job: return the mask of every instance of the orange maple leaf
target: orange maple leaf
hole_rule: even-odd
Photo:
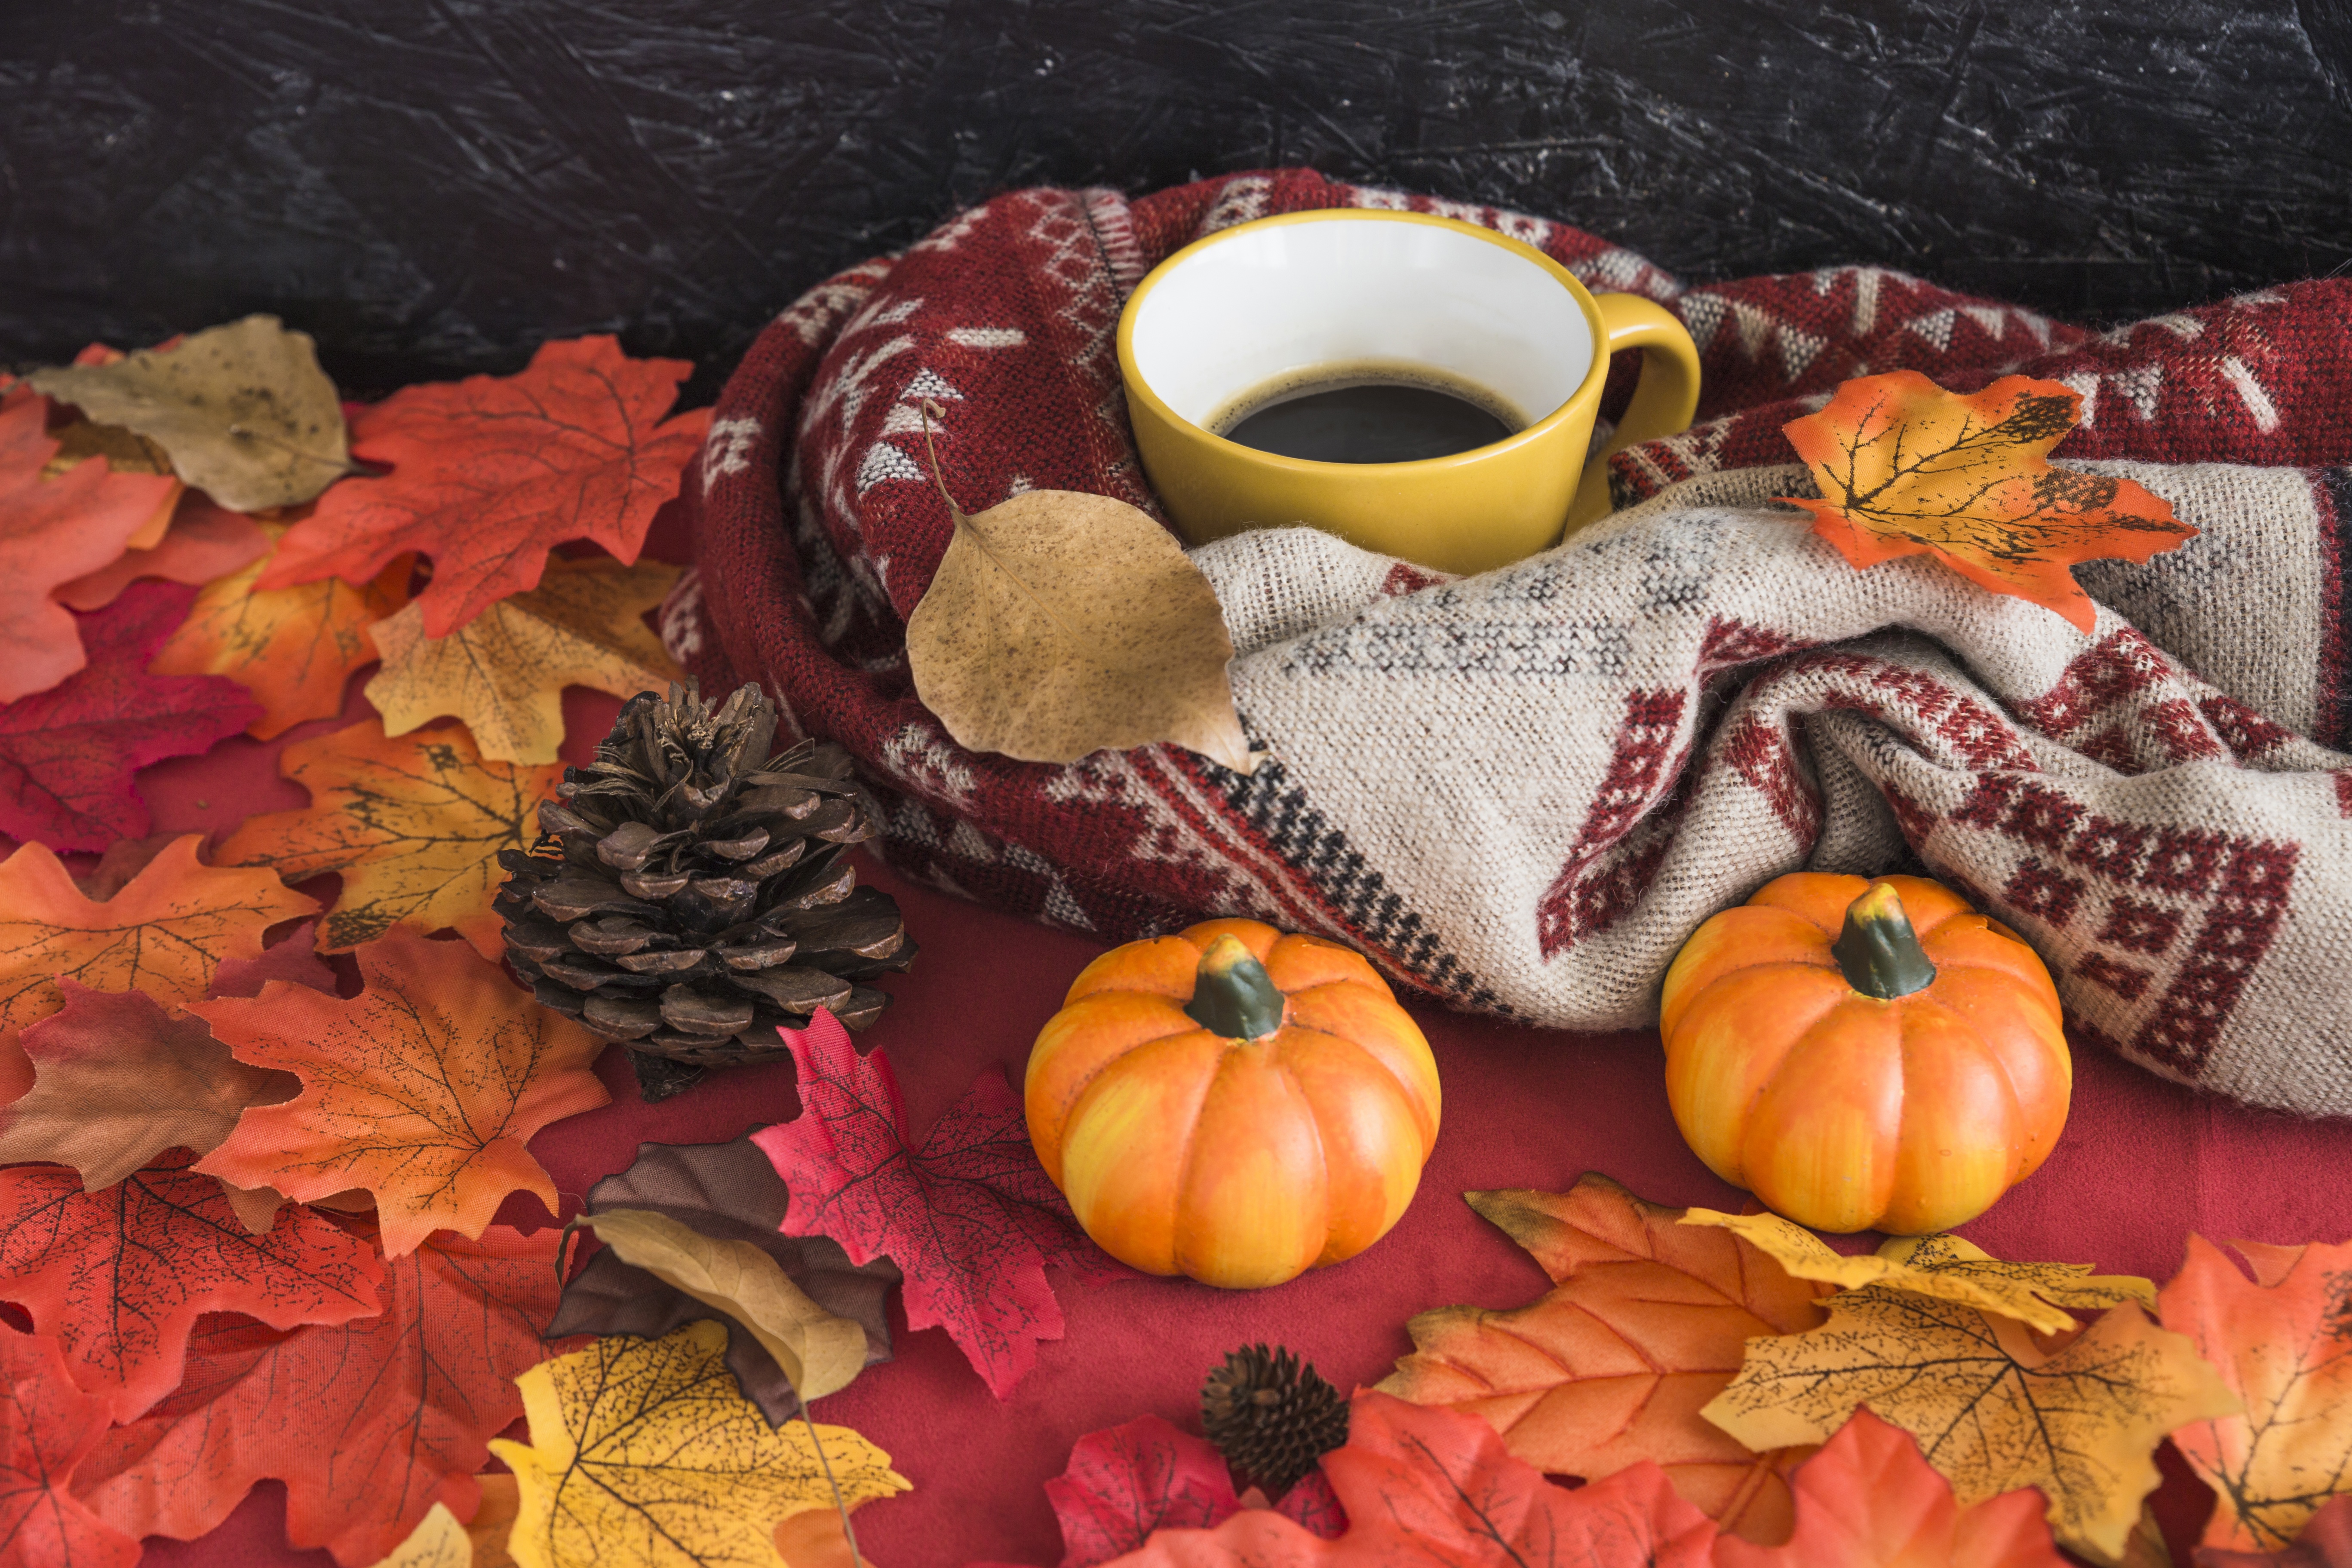
[[[1530,1252],[1556,1287],[1529,1306],[1504,1311],[1461,1306],[1422,1313],[1408,1324],[1416,1349],[1379,1388],[1417,1404],[1446,1405],[1482,1415],[1501,1432],[1511,1454],[1546,1472],[1600,1479],[1643,1459],[1661,1464],[1678,1491],[1729,1530],[1761,1540],[1785,1535],[1791,1516],[1786,1473],[1809,1449],[1756,1455],[1698,1414],[1738,1372],[1749,1337],[1799,1332],[1820,1324],[1825,1285],[1793,1279],[1764,1253],[1729,1233],[1678,1225],[1683,1210],[1645,1203],[1609,1178],[1589,1173],[1564,1194],[1521,1191],[1468,1194],[1470,1205]]]
[[[218,506],[199,491],[184,492],[170,516],[169,528],[151,547],[133,545],[100,571],[58,586],[54,597],[71,609],[89,613],[111,604],[131,583],[142,579],[156,579],[198,586],[254,563],[268,553],[273,536],[249,517]]]
[[[165,1005],[202,996],[222,961],[258,959],[268,926],[316,911],[317,900],[289,890],[272,871],[207,868],[196,858],[201,835],[174,839],[110,899],[94,901],[79,890],[54,853],[38,843],[26,844],[0,864],[0,1030],[17,1031],[63,1006],[58,979],[68,977],[94,991],[142,991]]]
[[[352,426],[353,455],[394,470],[383,479],[346,479],[324,492],[310,518],[295,528],[260,579],[263,588],[279,588],[332,574],[363,583],[400,552],[415,550],[433,558],[433,580],[419,596],[425,637],[446,637],[493,603],[539,584],[551,547],[569,541],[592,540],[624,563],[635,563],[655,512],[676,492],[684,467],[698,450],[710,416],[707,408],[663,420],[691,365],[683,360],[630,360],[609,335],[544,343],[520,375],[409,387],[360,413]]]
[[[178,485],[168,475],[116,474],[102,457],[82,461],[52,479],[41,476],[59,444],[46,434],[47,399],[32,395],[13,398],[0,412],[0,703],[53,688],[86,664],[74,616],[50,597],[51,589],[104,568],[120,556]]]
[[[268,1186],[301,1203],[356,1187],[374,1193],[387,1256],[411,1252],[436,1228],[478,1237],[509,1192],[531,1192],[552,1215],[559,1203],[552,1180],[526,1149],[527,1139],[549,1122],[606,1104],[610,1097],[590,1067],[605,1044],[570,1020],[543,1008],[461,942],[437,942],[397,931],[356,952],[365,989],[349,1001],[284,982],[270,982],[258,998],[190,1003],[240,1062],[293,1072],[305,1087],[293,1100],[245,1110],[233,1132],[197,1166],[245,1188]]]
[[[2158,1293],[2158,1313],[2165,1327],[2188,1335],[2246,1405],[2244,1414],[2190,1424],[2172,1433],[2173,1442],[2219,1499],[2202,1540],[2208,1547],[2274,1553],[2290,1545],[2330,1497],[2352,1491],[2352,1243],[2285,1247],[2233,1242],[2255,1270],[2252,1280],[2215,1245],[2192,1235],[2182,1271]]]
[[[256,739],[270,740],[299,723],[341,714],[349,677],[379,657],[366,628],[405,605],[415,557],[403,553],[359,587],[331,577],[289,588],[262,590],[256,585],[270,559],[267,556],[204,587],[186,619],[149,667],[156,675],[221,675],[244,686],[264,708],[247,731]],[[283,536],[284,528],[267,524],[273,538]]]
[[[1846,381],[1827,406],[1782,427],[1825,499],[1776,498],[1814,513],[1813,529],[1858,569],[1911,554],[1931,554],[1987,590],[2026,599],[2058,613],[2087,635],[2095,625],[2095,608],[2068,571],[2074,563],[2115,557],[2138,562],[2176,547],[2199,531],[2176,519],[2168,503],[2130,480],[2053,467],[2045,457],[2078,423],[2080,397],[2062,384],[2022,376],[2003,377],[1973,395],[1948,394],[1917,372],[1906,370]]]
[[[287,746],[279,758],[282,773],[311,793],[310,807],[249,817],[216,852],[224,863],[270,866],[289,883],[333,871],[343,879],[337,902],[317,933],[320,951],[342,951],[381,936],[396,925],[422,932],[454,928],[488,959],[502,956],[504,923],[491,905],[504,873],[497,858],[501,850],[527,850],[537,836],[537,805],[553,793],[563,769],[484,761],[462,727],[385,736],[381,723],[371,720]]]

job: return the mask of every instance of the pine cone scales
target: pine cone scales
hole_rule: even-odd
[[[737,1063],[782,1050],[776,1026],[800,1027],[822,1005],[854,1029],[873,1021],[889,997],[859,981],[906,968],[916,952],[889,895],[857,884],[845,850],[880,832],[879,810],[852,778],[850,759],[838,746],[805,742],[771,758],[778,714],[755,686],[746,685],[714,709],[690,688],[631,698],[589,767],[568,769],[557,799],[540,805],[541,839],[530,853],[502,853],[509,878],[498,896],[509,957],[545,1005],[637,1051],[701,1067]]]
[[[1272,1351],[1261,1343],[1234,1352],[1204,1379],[1202,1400],[1205,1434],[1233,1468],[1260,1485],[1270,1498],[1279,1498],[1315,1467],[1321,1455],[1346,1443],[1349,1427],[1349,1407],[1331,1384],[1286,1349]]]

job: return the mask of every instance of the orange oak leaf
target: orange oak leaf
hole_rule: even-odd
[[[65,1000],[58,981],[68,977],[93,990],[143,991],[163,1003],[179,1003],[202,996],[224,960],[259,958],[267,927],[316,911],[317,901],[288,889],[272,872],[205,867],[196,857],[202,837],[190,834],[169,844],[111,899],[98,902],[79,892],[55,855],[41,844],[26,844],[0,864],[0,1030],[17,1031],[58,1010]]]
[[[238,1218],[217,1181],[186,1168],[186,1156],[174,1156],[101,1191],[85,1192],[74,1174],[52,1166],[28,1165],[0,1171],[0,1295],[26,1308],[37,1331],[57,1337],[78,1386],[107,1400],[115,1421],[133,1419],[180,1384],[189,1332],[202,1313],[237,1312],[283,1329],[304,1323],[338,1323],[375,1313],[382,1269],[373,1245],[323,1215],[297,1205],[284,1208],[266,1235],[252,1235]]]
[[[67,1489],[77,1468],[108,1431],[106,1403],[79,1392],[68,1376],[55,1340],[0,1328],[0,1568],[131,1568],[142,1553],[139,1540],[108,1526]]]
[[[378,721],[370,721],[286,747],[279,761],[282,773],[311,793],[308,808],[250,817],[216,852],[224,863],[271,867],[289,883],[331,871],[344,879],[337,902],[319,931],[320,951],[343,952],[402,926],[419,932],[453,928],[488,959],[503,955],[502,923],[490,903],[505,874],[496,858],[502,849],[526,850],[537,837],[537,804],[553,794],[563,769],[484,761],[463,728],[446,728],[387,737]]]
[[[100,993],[60,978],[64,1007],[25,1031],[20,1041],[37,1076],[27,1094],[0,1111],[0,1164],[38,1160],[73,1167],[90,1192],[114,1185],[168,1149],[182,1148],[201,1155],[220,1143],[247,1107],[285,1100],[300,1088],[293,1075],[236,1062],[200,1019],[169,1014],[145,992]]]
[[[2352,1492],[2352,1243],[2288,1247],[2233,1242],[2255,1271],[2252,1280],[2218,1247],[2192,1235],[2183,1269],[2158,1293],[2158,1315],[2165,1327],[2187,1335],[2245,1405],[2244,1414],[2193,1423],[2172,1433],[2176,1447],[2218,1497],[2202,1541],[2210,1547],[2272,1553],[2294,1542],[2312,1516],[2336,1496]]]
[[[450,1237],[387,1264],[376,1316],[280,1332],[227,1314],[205,1319],[191,1337],[184,1384],[142,1418],[106,1434],[77,1472],[74,1489],[103,1521],[133,1536],[162,1534],[186,1541],[209,1532],[265,1477],[286,1482],[286,1536],[296,1548],[327,1547],[346,1568],[375,1563],[401,1543],[437,1500],[462,1517],[473,1514],[488,1440],[522,1413],[513,1377],[566,1347],[540,1340],[559,1290],[554,1265],[561,1232],[552,1226],[529,1236],[494,1226],[476,1243]]]
[[[1483,1416],[1501,1433],[1512,1454],[1546,1472],[1598,1479],[1645,1459],[1662,1466],[1678,1491],[1728,1529],[1754,1539],[1777,1539],[1790,1528],[1790,1502],[1785,1475],[1805,1450],[1754,1454],[1699,1415],[1740,1368],[1748,1338],[1802,1331],[1823,1321],[1817,1301],[1831,1287],[1790,1278],[1769,1256],[1728,1232],[1680,1226],[1683,1211],[1646,1203],[1604,1176],[1588,1173],[1564,1194],[1518,1191],[1468,1194],[1470,1205],[1530,1252],[1556,1286],[1534,1303],[1511,1310],[1454,1306],[1421,1314],[1408,1324],[1416,1349],[1379,1388],[1417,1404],[1447,1405]]]
[[[182,497],[162,538],[151,548],[130,548],[108,566],[58,587],[55,597],[73,610],[87,612],[105,607],[136,579],[153,578],[186,584],[204,584],[257,562],[271,549],[271,536],[250,518],[219,506],[199,491],[188,491]]]
[[[398,931],[356,953],[365,989],[349,1001],[280,982],[266,985],[258,998],[190,1003],[241,1062],[294,1072],[305,1087],[292,1100],[246,1110],[233,1132],[197,1168],[247,1188],[269,1186],[299,1202],[361,1187],[374,1193],[387,1255],[407,1254],[437,1227],[478,1237],[510,1191],[530,1192],[554,1215],[558,1201],[552,1180],[526,1150],[527,1139],[549,1122],[608,1103],[608,1091],[589,1068],[605,1043],[543,1007],[461,942],[435,942]]]
[[[247,731],[257,739],[270,740],[296,724],[341,713],[350,676],[379,658],[366,629],[405,605],[415,557],[397,554],[375,577],[356,587],[336,577],[277,590],[256,587],[269,560],[267,556],[205,585],[187,617],[153,659],[150,669],[158,674],[224,676],[244,686],[264,709]],[[271,539],[282,538],[284,526],[270,524],[265,530]]]
[[[49,597],[52,589],[100,569],[119,557],[177,486],[168,476],[115,473],[101,458],[80,462],[53,479],[41,475],[59,444],[46,434],[47,399],[27,395],[0,409],[0,704],[47,689],[82,668],[85,660],[74,616]]]
[[[2175,519],[2169,504],[2130,480],[2053,467],[2045,458],[2078,421],[2080,395],[2060,383],[2008,376],[1972,395],[1948,394],[1919,373],[1906,370],[1846,381],[1825,408],[1786,424],[1783,430],[1810,468],[1822,499],[1779,498],[1814,514],[1813,529],[1859,570],[1906,555],[1929,553],[1988,591],[2024,598],[2058,613],[2087,635],[2094,627],[2095,609],[2068,571],[2074,563],[2114,557],[2139,562],[2181,544],[2199,531]]]
[[[445,637],[501,598],[537,586],[552,547],[570,541],[591,540],[625,563],[635,563],[656,510],[676,492],[683,468],[698,450],[710,417],[707,408],[663,420],[691,365],[683,360],[630,360],[609,335],[544,343],[520,375],[409,387],[361,412],[352,426],[355,456],[393,469],[386,478],[345,479],[322,495],[311,518],[295,527],[259,581],[269,589],[335,575],[353,584],[367,580],[400,552],[416,551],[431,558],[434,576],[419,598],[426,637]]]

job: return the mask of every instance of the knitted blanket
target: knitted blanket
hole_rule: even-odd
[[[905,253],[858,265],[810,290],[765,331],[726,387],[688,494],[699,558],[662,612],[668,647],[709,688],[759,679],[802,730],[845,742],[887,800],[888,861],[933,885],[1113,940],[1164,931],[1208,915],[1249,915],[1360,946],[1405,990],[1549,1026],[1612,1029],[1652,1021],[1663,969],[1700,921],[1786,870],[1925,868],[2022,932],[2049,963],[2078,1036],[2166,1075],[2252,1101],[2313,1113],[2352,1113],[2352,785],[2340,549],[2352,515],[2351,283],[2289,285],[2098,334],[1882,269],[1850,268],[1688,288],[1634,254],[1549,220],[1285,172],[1209,180],[1132,201],[1111,190],[1016,190],[965,212]],[[1457,582],[1296,527],[1249,533],[1197,550],[1234,637],[1234,692],[1263,764],[1247,778],[1170,745],[1040,766],[960,749],[911,693],[902,629],[944,551],[951,526],[922,459],[920,405],[937,402],[945,481],[971,510],[1029,487],[1097,490],[1156,512],[1129,438],[1111,336],[1123,299],[1151,264],[1204,232],[1271,212],[1349,205],[1432,211],[1491,226],[1548,251],[1594,289],[1643,292],[1682,317],[1705,355],[1699,425],[1612,459],[1616,513],[1542,556]],[[2060,456],[2142,482],[2203,532],[2152,563],[2079,568],[2099,616],[2087,637],[2046,609],[1987,594],[1921,557],[1855,572],[1772,496],[1812,494],[1780,429],[1848,377],[1905,366],[1959,391],[2018,372],[2061,380],[2084,396],[2084,422]]]

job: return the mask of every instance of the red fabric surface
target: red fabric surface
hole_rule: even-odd
[[[885,1568],[994,1560],[1056,1563],[1060,1538],[1042,1489],[1081,1434],[1151,1413],[1196,1429],[1198,1379],[1231,1347],[1260,1339],[1292,1345],[1343,1388],[1377,1380],[1409,1346],[1402,1324],[1415,1311],[1447,1303],[1516,1306],[1545,1289],[1538,1268],[1460,1202],[1463,1190],[1504,1186],[1563,1187],[1586,1169],[1604,1171],[1655,1201],[1738,1206],[1740,1195],[1711,1176],[1682,1143],[1666,1110],[1654,1035],[1572,1036],[1420,1008],[1447,1091],[1444,1127],[1413,1205],[1392,1234],[1356,1260],[1264,1292],[1227,1293],[1183,1281],[1138,1280],[1082,1289],[1055,1278],[1068,1326],[1008,1401],[996,1402],[940,1330],[909,1334],[894,1305],[897,1358],[818,1405],[819,1418],[856,1427],[885,1448],[915,1489],[858,1513],[861,1542]],[[2352,1185],[2326,1175],[2352,1163],[2352,1123],[2301,1121],[2201,1097],[2092,1049],[2083,1049],[2068,1131],[2043,1170],[1963,1232],[1998,1256],[2084,1261],[2164,1279],[2180,1264],[2187,1233],[2284,1243],[2352,1236]],[[865,862],[865,875],[898,896],[924,950],[912,973],[883,980],[898,1000],[865,1038],[890,1050],[918,1135],[991,1063],[1018,1078],[1030,1043],[1076,973],[1102,945],[903,883]],[[797,1111],[788,1067],[737,1069],[656,1107],[641,1104],[617,1050],[600,1064],[614,1103],[551,1126],[532,1142],[571,1211],[596,1178],[628,1164],[639,1142],[711,1142]],[[213,756],[164,764],[141,776],[161,830],[228,826],[239,813],[299,804],[274,773],[277,747],[238,740]],[[332,1559],[283,1545],[283,1489],[268,1483],[213,1534],[193,1543],[151,1541],[146,1562],[173,1568],[326,1568]],[[2162,1505],[2181,1551],[2203,1513],[2202,1491],[2173,1465]],[[616,705],[576,691],[567,703],[568,757],[585,754]],[[504,1216],[527,1224],[528,1198]]]

